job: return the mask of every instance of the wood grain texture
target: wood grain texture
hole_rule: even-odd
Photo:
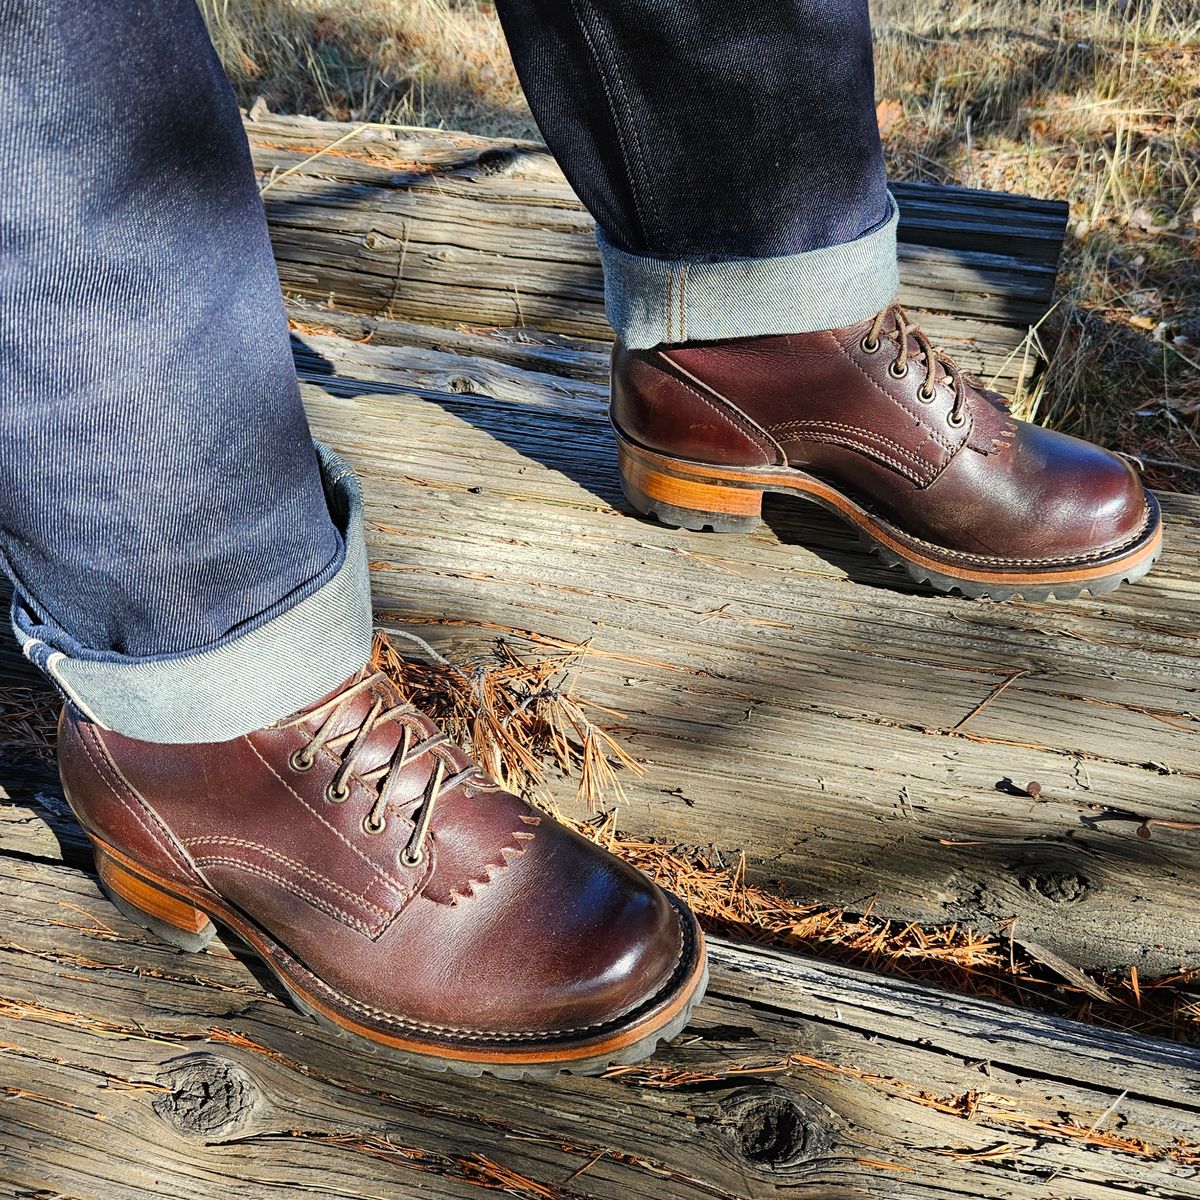
[[[654,1074],[519,1084],[433,1075],[352,1053],[281,1000],[257,961],[232,944],[189,956],[147,941],[99,896],[90,877],[69,867],[0,857],[0,1177],[17,1195],[225,1197],[479,1195],[482,1184],[506,1180],[511,1194],[553,1200],[570,1197],[753,1200],[799,1194],[819,1200],[855,1198],[1109,1200],[1132,1194],[1179,1198],[1200,1196],[1193,1162],[1200,1153],[1199,1052],[940,993],[763,949],[716,942],[712,991],[686,1032],[654,1060]]]
[[[246,123],[285,293],[340,310],[431,324],[527,329],[606,342],[612,337],[603,315],[603,284],[590,221],[543,145],[428,131],[394,130],[263,115]],[[1049,306],[1067,213],[1065,204],[924,184],[898,184],[902,298],[964,366],[1009,387],[1037,362],[1014,350]]]
[[[806,898],[928,923],[960,920],[994,932],[1016,917],[1019,934],[1080,967],[1162,973],[1195,964],[1200,937],[1199,834],[1150,826],[1151,837],[1137,836],[1144,820],[1194,820],[1200,765],[1198,704],[1200,501],[1166,496],[1168,548],[1149,580],[1098,600],[1042,604],[972,602],[916,591],[861,551],[839,524],[804,501],[769,497],[761,530],[749,537],[681,533],[631,516],[619,493],[603,385],[587,375],[493,358],[486,334],[448,350],[349,341],[312,332],[298,335],[297,353],[315,432],[349,457],[364,479],[377,607],[460,657],[482,652],[498,633],[590,644],[583,685],[588,697],[621,713],[613,725],[648,773],[629,781],[618,823],[634,834],[714,847],[729,862],[745,851],[754,877]],[[555,797],[569,806],[573,784],[564,781]],[[1020,792],[1031,780],[1042,784],[1037,801]]]
[[[1167,496],[1167,553],[1147,583],[1073,604],[973,603],[918,591],[866,556],[828,515],[798,500],[769,498],[762,528],[745,538],[679,533],[631,516],[619,494],[606,415],[606,335],[591,226],[541,147],[425,131],[365,131],[311,158],[352,127],[266,117],[248,124],[293,322],[295,351],[314,432],[347,456],[363,478],[377,611],[383,622],[416,630],[457,659],[485,653],[498,635],[538,655],[587,642],[579,693],[613,711],[605,721],[647,772],[627,779],[617,824],[631,834],[696,846],[804,899],[933,924],[950,920],[1036,943],[1071,967],[1162,973],[1195,964],[1200,937],[1199,832],[1145,822],[1191,822],[1197,797],[1200,499]],[[1200,1197],[1200,1050],[1009,1008],[767,949],[715,941],[713,989],[688,1030],[639,1074],[523,1085],[429,1075],[351,1052],[287,1005],[255,957],[231,941],[190,957],[146,939],[97,894],[89,852],[46,760],[5,747],[0,770],[0,1194],[32,1198],[478,1196],[484,1188],[532,1198],[814,1200],[1102,1200]],[[920,188],[901,190],[906,297],[966,365],[1011,383],[1019,368],[1008,356],[1049,299],[1064,214],[1052,204]],[[0,681],[27,686],[29,666],[2,652]],[[578,814],[573,780],[551,780],[553,799]]]

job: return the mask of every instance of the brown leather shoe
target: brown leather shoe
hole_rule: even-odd
[[[99,876],[110,897],[127,916],[185,950],[202,950],[222,922],[254,947],[300,1007],[334,1030],[424,1065],[508,1077],[601,1071],[608,1063],[636,1061],[682,1029],[707,980],[703,939],[690,911],[625,863],[500,789],[398,694],[383,674],[364,671],[315,706],[261,731],[223,743],[171,745],[139,742],[102,729],[67,708],[60,722],[59,761],[66,797],[95,847]]]
[[[1161,550],[1161,517],[1157,503],[1124,460],[1076,438],[1012,419],[1004,399],[967,376],[895,307],[848,329],[633,350],[618,343],[613,356],[612,409],[624,489],[634,507],[674,527],[746,531],[758,525],[764,491],[791,493],[816,501],[852,524],[886,563],[903,567],[912,579],[974,597],[1076,598],[1085,588],[1096,595],[1146,574]]]

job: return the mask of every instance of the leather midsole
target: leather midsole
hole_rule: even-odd
[[[257,951],[265,963],[307,1003],[337,1025],[365,1039],[387,1045],[399,1051],[472,1062],[521,1064],[558,1063],[616,1053],[667,1025],[688,1005],[704,977],[705,950],[703,934],[688,913],[693,940],[690,966],[665,1003],[633,1020],[630,1024],[597,1039],[562,1042],[527,1043],[510,1048],[462,1047],[453,1043],[387,1034],[358,1022],[313,993],[306,981],[279,961],[280,949],[271,938],[247,917],[225,904],[217,894],[166,880],[88,831],[98,851],[120,863],[124,868],[179,901],[184,901],[222,922]]]
[[[1013,584],[1047,581],[1079,582],[1106,577],[1125,571],[1158,552],[1162,539],[1162,522],[1156,503],[1150,498],[1150,514],[1144,531],[1136,540],[1107,552],[1100,551],[1093,562],[1066,564],[1015,564],[998,557],[994,567],[958,561],[948,548],[943,558],[936,547],[922,540],[918,546],[909,535],[870,513],[831,484],[791,467],[741,467],[699,463],[666,456],[637,445],[617,430],[620,451],[640,466],[676,480],[715,487],[797,495],[820,503],[902,557],[936,572],[974,581]],[[746,504],[729,506],[731,514],[747,510]]]

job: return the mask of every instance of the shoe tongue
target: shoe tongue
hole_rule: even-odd
[[[385,709],[404,703],[404,696],[392,680],[381,676],[372,685],[365,687],[336,709],[337,715],[328,731],[331,738],[357,731],[379,700]],[[355,774],[364,774],[391,761],[403,735],[403,726],[400,721],[394,720],[375,725],[355,754]],[[369,664],[328,694],[297,713],[310,736],[314,736],[334,712],[338,696],[378,671]],[[412,727],[411,744],[413,748],[441,731],[436,721],[425,713],[415,710],[403,718],[403,723]],[[471,762],[464,752],[447,743],[439,752],[448,758],[448,775],[465,768]],[[422,761],[426,772],[433,769],[433,760],[425,755]]]
[[[285,722],[297,720],[309,714],[315,714],[322,718],[327,714],[315,712],[336,699],[342,693],[348,690],[368,677],[378,672],[378,668],[369,662],[328,692],[295,711]],[[368,708],[377,696],[381,696],[388,705],[401,703],[403,699],[397,686],[389,679],[382,675],[373,687],[363,689],[362,694]]]

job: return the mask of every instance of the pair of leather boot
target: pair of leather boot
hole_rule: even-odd
[[[362,1044],[431,1066],[506,1076],[594,1070],[643,1057],[684,1027],[707,979],[703,937],[687,907],[613,856],[504,791],[400,696],[388,678],[368,668],[321,701],[268,728],[218,744],[173,745],[139,742],[99,728],[68,707],[60,726],[59,758],[67,798],[95,846],[99,876],[110,897],[131,918],[186,950],[202,950],[221,922],[254,947],[301,1009]],[[634,507],[679,527],[734,531],[754,528],[766,490],[793,493],[816,501],[848,520],[885,559],[935,586],[971,595],[1043,597],[1103,592],[1148,570],[1162,541],[1159,508],[1123,460],[1073,438],[1013,420],[1000,396],[967,377],[894,308],[849,329],[614,353],[613,409],[623,484]]]

